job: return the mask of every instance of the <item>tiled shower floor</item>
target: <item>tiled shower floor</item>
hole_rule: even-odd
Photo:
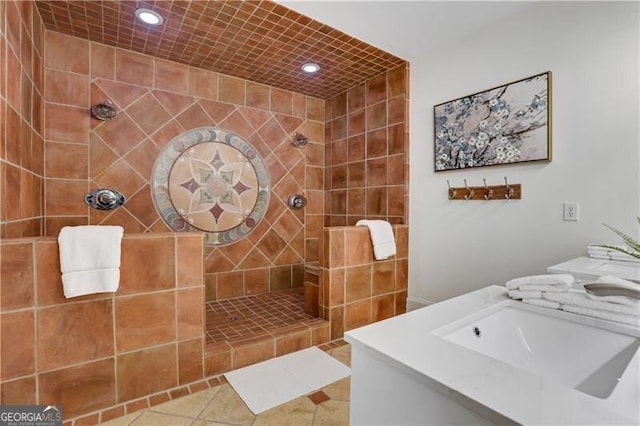
[[[277,334],[292,325],[313,326],[325,321],[304,312],[304,289],[301,287],[293,289],[206,303],[206,325],[207,343],[217,343],[227,341],[236,341]]]

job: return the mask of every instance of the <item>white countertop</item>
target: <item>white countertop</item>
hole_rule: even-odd
[[[640,263],[591,258],[589,257],[579,257],[547,268],[547,272],[552,273],[568,273],[574,275],[577,279],[594,280],[603,275],[613,275],[627,280],[640,281]]]
[[[465,406],[472,407],[487,418],[503,424],[505,418],[521,424],[640,424],[640,414],[637,404],[620,404],[611,398],[599,399],[476,352],[461,347],[431,334],[433,330],[509,299],[505,287],[491,286],[464,295],[345,333],[345,340],[357,347],[375,355],[430,387],[455,399]]]

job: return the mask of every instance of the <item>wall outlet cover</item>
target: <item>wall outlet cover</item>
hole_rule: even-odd
[[[579,221],[579,204],[576,202],[565,202],[563,205],[563,221]]]

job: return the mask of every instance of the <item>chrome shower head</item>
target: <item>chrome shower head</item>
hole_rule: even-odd
[[[91,107],[91,111],[92,115],[97,119],[104,121],[112,120],[117,114],[115,108],[110,100],[107,100],[102,103],[97,104]]]
[[[308,142],[308,138],[305,136],[299,133],[295,133],[292,141],[290,142],[296,147],[300,147],[305,146]]]

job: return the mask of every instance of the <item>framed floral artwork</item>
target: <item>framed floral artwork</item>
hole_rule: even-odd
[[[551,160],[551,72],[546,72],[497,87],[439,104],[434,107],[435,172],[441,171],[527,162]]]

